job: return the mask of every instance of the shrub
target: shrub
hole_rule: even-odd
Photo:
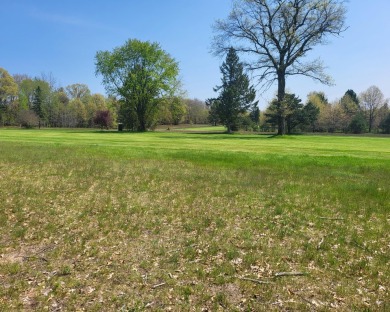
[[[355,134],[360,134],[365,132],[367,128],[367,124],[366,120],[363,115],[364,114],[359,113],[355,115],[351,121],[350,125],[349,126],[349,131]]]
[[[39,119],[35,112],[30,110],[23,110],[19,112],[18,116],[18,120],[21,126],[21,127],[28,128],[32,128],[38,125],[39,123]]]
[[[388,113],[387,117],[381,122],[380,127],[383,133],[388,134],[390,134],[390,113]]]
[[[100,127],[101,129],[106,128],[107,130],[111,127],[113,122],[111,114],[109,110],[100,110],[96,112],[94,119],[94,124]]]

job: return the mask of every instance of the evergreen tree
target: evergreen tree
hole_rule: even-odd
[[[248,110],[252,106],[256,106],[258,102],[254,102],[256,95],[254,88],[250,84],[248,76],[244,72],[243,65],[240,61],[234,49],[230,48],[225,61],[220,68],[222,75],[222,82],[221,86],[217,86],[213,91],[220,91],[219,96],[216,100],[218,104],[216,107],[216,112],[220,120],[227,129],[227,133],[231,133],[234,128],[236,128],[239,116]]]
[[[358,106],[359,106],[359,100],[357,95],[352,89],[348,89],[345,94],[346,97],[348,95],[354,103]]]
[[[286,121],[287,127],[287,133],[291,134],[298,125],[303,124],[303,105],[300,98],[293,94],[286,93],[283,101],[279,102],[276,98],[270,104],[265,115],[267,122],[275,126],[280,124],[280,118]]]
[[[316,122],[320,113],[320,109],[313,103],[310,100],[303,108],[303,121],[304,125],[306,125],[310,127],[310,130],[314,132],[316,127]]]
[[[39,129],[41,126],[41,120],[44,116],[43,115],[43,95],[42,90],[39,85],[35,90],[32,104],[33,107],[32,108],[33,110],[36,114],[38,118],[39,122]]]
[[[220,120],[219,119],[218,110],[219,100],[217,99],[207,99],[205,103],[206,105],[209,109],[208,121],[214,126],[217,126]]]
[[[383,133],[388,134],[390,134],[390,111],[387,115],[382,121],[380,125],[380,129],[381,128]]]
[[[258,106],[255,106],[250,113],[250,117],[253,122],[258,126],[260,121],[260,110]]]
[[[365,132],[367,128],[367,123],[364,117],[363,113],[357,113],[353,118],[349,126],[349,131],[355,134],[360,134]]]

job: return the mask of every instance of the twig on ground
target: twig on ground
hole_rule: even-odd
[[[274,274],[274,277],[278,277],[291,276],[301,276],[308,275],[308,273],[304,272],[278,272]]]
[[[341,220],[339,221],[344,220],[345,220],[344,218],[336,217],[330,218],[332,217],[319,217],[319,219],[327,220],[336,221]]]
[[[46,258],[33,255],[34,256],[21,256],[23,260],[23,261],[30,260],[30,259],[34,260],[36,259],[41,260],[48,263],[49,262]]]
[[[321,247],[325,239],[325,237],[322,237],[320,241],[317,246],[317,250],[319,250]]]
[[[358,243],[356,240],[352,240],[351,243],[357,247],[367,252],[371,253],[371,250],[367,247],[363,245]]]
[[[56,246],[52,244],[53,245],[49,245],[38,250],[30,255],[23,255],[19,256],[24,260],[22,261],[30,260],[30,259],[34,260],[36,259],[41,260],[45,262],[49,262],[47,259],[39,255],[47,251],[51,250]]]
[[[241,280],[253,282],[259,284],[271,284],[271,282],[267,281],[265,281],[257,279],[250,278],[244,277],[237,277]]]
[[[155,289],[163,286],[167,284],[164,282],[163,283],[157,284],[153,286],[152,285],[152,289]]]
[[[145,308],[149,308],[153,306],[154,302],[150,302],[146,304],[145,307]]]

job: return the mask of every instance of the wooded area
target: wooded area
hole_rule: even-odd
[[[51,75],[43,75],[39,77],[31,77],[21,74],[10,75],[5,69],[0,69],[0,126],[40,127],[89,128],[116,128],[118,122],[125,122],[123,102],[116,97],[99,94],[92,94],[87,85],[78,83],[63,87],[58,86],[55,78]],[[293,94],[288,94],[284,101],[287,133],[311,132],[376,133],[390,133],[390,111],[388,101],[378,87],[372,86],[358,95],[352,90],[347,90],[343,96],[338,100],[330,102],[323,92],[311,92],[304,103]],[[198,99],[188,99],[182,96],[163,97],[158,101],[157,110],[150,128],[151,129],[158,125],[199,124],[224,124],[219,115],[215,113],[215,108]],[[268,105],[266,110],[260,112],[257,106],[252,106],[238,113],[232,125],[233,130],[272,132],[277,130],[278,123],[273,113],[276,99]],[[127,128],[131,130],[138,130],[131,126],[131,121],[127,120]]]

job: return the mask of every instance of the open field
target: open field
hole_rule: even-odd
[[[79,311],[189,311],[289,311],[293,310],[346,311],[389,311],[390,304],[390,138],[370,137],[307,136],[275,137],[255,135],[237,135],[161,132],[136,134],[130,133],[57,130],[0,130],[0,288],[0,310]]]

